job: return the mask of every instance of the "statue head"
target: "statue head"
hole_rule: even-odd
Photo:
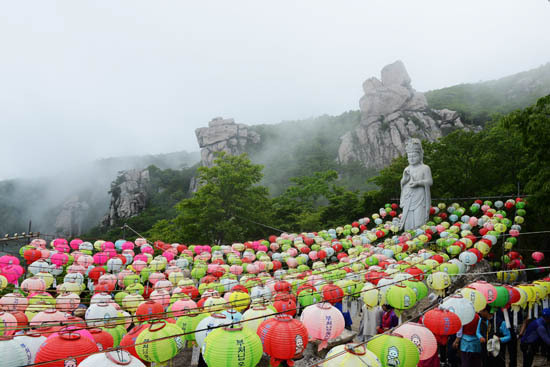
[[[412,138],[406,141],[405,149],[409,163],[413,165],[423,163],[423,151],[421,141],[417,138]]]

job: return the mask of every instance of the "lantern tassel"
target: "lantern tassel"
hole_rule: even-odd
[[[517,329],[518,319],[518,312],[519,311],[515,310],[513,312],[513,321],[514,329]]]
[[[506,308],[502,308],[502,310],[506,324],[506,326],[509,330],[511,328],[510,319],[509,320],[508,310]]]

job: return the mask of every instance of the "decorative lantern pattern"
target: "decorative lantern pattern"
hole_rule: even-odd
[[[133,356],[125,350],[117,350],[104,353],[94,354],[84,359],[77,367],[117,367],[122,365],[128,367],[145,367],[145,365],[137,358]]]

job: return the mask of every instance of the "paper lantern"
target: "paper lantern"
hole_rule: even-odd
[[[221,313],[226,316],[226,317],[230,322],[230,324],[236,323],[240,322],[242,318],[242,314],[236,310],[234,309],[227,309],[221,312]]]
[[[87,357],[77,367],[116,367],[120,366],[135,367],[145,367],[145,365],[137,358],[133,356],[126,351],[122,350],[117,350],[104,353],[95,354]]]
[[[31,277],[33,278],[28,278],[24,280],[21,284],[21,289],[26,292],[29,293],[37,292],[41,292],[45,291],[46,287],[46,284],[44,280],[40,278],[36,277]]]
[[[375,307],[378,305],[379,299],[379,291],[373,284],[369,283],[365,283],[362,290],[361,291],[361,297],[366,307],[370,309]]]
[[[424,316],[423,321],[424,325],[434,334],[437,336],[446,336],[450,335],[455,334],[460,330],[461,325],[460,318],[454,313],[450,311],[438,308],[428,311]]]
[[[273,301],[273,306],[276,310],[277,312],[281,313],[285,313],[291,316],[295,316],[297,312],[297,308],[296,303],[291,299],[289,298],[285,300],[281,299],[274,302]]]
[[[164,309],[162,305],[152,300],[148,300],[141,303],[137,308],[135,314],[138,318],[138,322],[143,322],[152,319],[159,319],[163,318]]]
[[[86,311],[85,316],[86,321],[89,326],[95,327],[102,326],[110,322],[114,321],[109,319],[116,319],[117,315],[117,311],[115,307],[110,303],[98,303],[96,304],[91,304]]]
[[[159,321],[152,324],[146,329],[141,331],[136,341],[136,351],[140,358],[145,361],[159,363],[167,361],[175,357],[184,346],[181,334],[183,334],[183,330],[175,324],[168,323],[164,321]]]
[[[99,328],[91,328],[93,329],[88,329],[99,350],[100,351],[111,348],[114,346],[114,341],[113,336],[109,333]]]
[[[223,314],[216,313],[204,318],[197,324],[195,331],[195,339],[200,348],[202,349],[204,344],[204,340],[210,332],[221,326],[227,325],[232,322]]]
[[[345,327],[345,321],[341,312],[336,308],[328,303],[322,303],[306,307],[303,311],[300,319],[307,329],[310,338],[321,340],[318,350],[321,350],[328,345],[328,340],[338,337],[343,331]]]
[[[137,294],[130,294],[123,298],[122,303],[122,307],[127,310],[131,313],[134,314],[137,309],[137,308],[144,300],[144,299],[141,295]]]
[[[263,322],[259,326],[257,332],[263,344],[263,351],[270,356],[270,361],[272,366],[277,367],[282,361],[286,361],[287,365],[292,366],[294,365],[293,359],[301,356],[308,344],[308,332],[305,326],[299,321],[294,319],[288,315],[278,315]]]
[[[213,295],[215,296],[208,297],[203,304],[205,311],[212,313],[218,312],[223,310],[226,304],[226,300],[218,295]],[[249,296],[245,294],[244,294],[247,298]],[[238,293],[240,292],[236,292],[234,293]]]
[[[331,303],[333,305],[342,302],[342,300],[344,296],[344,291],[338,285],[328,283],[330,284],[325,285],[322,290],[323,295],[323,299],[327,302]]]
[[[449,274],[442,272],[436,272],[429,275],[427,279],[427,285],[437,294],[442,297],[446,296],[445,295],[445,289],[449,287],[451,283],[451,280]]]
[[[33,362],[28,363],[29,359],[25,350],[20,344],[18,339],[14,339],[14,337],[10,336],[0,335],[0,355],[2,356],[1,363],[2,366],[11,367],[17,367],[24,366]]]
[[[463,296],[466,299],[470,301],[473,305],[476,312],[480,312],[481,310],[485,309],[487,302],[487,301],[484,295],[480,292],[473,288],[467,287],[460,289],[460,292]]]
[[[80,297],[77,295],[73,293],[63,293],[56,298],[56,307],[59,311],[71,313],[72,312],[77,308],[80,303]]]
[[[118,347],[123,337],[126,333],[126,329],[125,329],[124,325],[106,325],[100,328],[102,329],[102,330],[108,333],[112,336],[113,340],[113,347]]]
[[[0,325],[3,329],[3,334],[6,335],[12,335],[14,334],[16,330],[18,325],[17,320],[11,313],[0,311]]]
[[[407,322],[394,330],[394,333],[410,340],[418,348],[420,360],[425,360],[431,358],[437,351],[437,341],[433,333],[425,326],[417,323]]]
[[[46,337],[38,333],[34,332],[28,332],[23,335],[18,335],[16,340],[19,345],[24,349],[26,357],[26,361],[23,365],[31,364],[35,363],[36,356],[42,344],[46,341]],[[2,355],[2,363],[4,363],[4,355]]]
[[[506,307],[510,298],[510,296],[507,288],[503,286],[497,286],[495,287],[494,287],[496,291],[496,297],[494,301],[488,304],[491,308],[494,311],[498,310],[497,309]]]
[[[231,366],[254,367],[258,364],[262,356],[263,349],[261,341],[258,335],[246,328],[241,327],[235,328],[225,327],[214,330],[206,337],[203,351],[204,359],[208,366]]]
[[[472,302],[461,295],[455,295],[448,298],[440,305],[440,308],[450,311],[456,314],[460,319],[462,325],[466,325],[474,319],[476,311]]]
[[[170,315],[173,317],[178,317],[182,316],[186,314],[188,310],[193,310],[197,308],[197,304],[192,300],[183,298],[184,299],[179,299],[172,304],[168,309],[170,311]]]
[[[377,355],[383,367],[416,367],[419,361],[419,351],[415,344],[408,339],[396,336],[382,334],[375,337],[368,342],[367,347],[372,352]]]
[[[388,304],[397,309],[401,310],[408,309],[414,306],[417,301],[416,294],[413,289],[409,288],[404,285],[391,285],[386,294],[386,300]]]
[[[137,325],[130,330],[126,335],[124,335],[119,345],[121,349],[125,350],[130,353],[133,357],[139,358],[139,357],[135,348],[136,341],[139,334],[150,326],[149,324],[143,324],[141,325]]]
[[[342,344],[331,349],[325,357],[327,361],[323,363],[323,367],[381,367],[382,365],[380,361],[376,355],[365,347],[365,345],[361,345],[357,346],[353,344],[348,344],[344,345]]]
[[[30,324],[32,326],[39,326],[42,324],[55,325],[60,324],[66,320],[64,313],[60,312],[55,309],[48,309],[39,312],[31,319]]]
[[[483,294],[488,304],[493,302],[495,301],[497,296],[497,292],[496,288],[492,285],[484,281],[478,281],[468,285],[468,287],[473,288],[477,290]]]
[[[87,357],[82,355],[94,353],[99,351],[95,343],[91,340],[73,332],[65,332],[67,333],[62,333],[50,339],[41,346],[36,356],[35,363],[41,363],[55,360],[56,362],[45,363],[44,366],[51,367],[63,367],[70,366],[72,362],[75,367]],[[80,357],[72,357],[74,356],[82,356]]]

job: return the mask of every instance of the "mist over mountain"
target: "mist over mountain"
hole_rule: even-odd
[[[289,179],[331,169],[338,172],[337,184],[352,190],[366,191],[376,187],[366,179],[372,177],[394,157],[399,155],[399,147],[403,139],[421,132],[424,139],[433,140],[463,126],[483,126],[496,113],[504,113],[530,105],[539,98],[550,93],[550,63],[538,68],[496,80],[471,84],[463,84],[425,92],[426,105],[419,93],[411,89],[408,75],[400,75],[393,93],[398,93],[391,101],[381,100],[378,105],[370,102],[377,93],[386,93],[384,83],[365,90],[368,108],[348,111],[336,116],[325,115],[308,119],[249,125],[236,124],[232,119],[213,120],[214,137],[197,136],[200,144],[209,144],[202,158],[210,161],[215,151],[229,150],[231,154],[247,152],[253,162],[264,165],[262,185],[269,187],[271,197],[279,196],[291,183]],[[175,202],[188,195],[197,164],[201,161],[201,153],[181,151],[167,154],[115,157],[82,164],[76,167],[59,167],[58,172],[42,177],[0,181],[0,234],[26,231],[31,219],[33,230],[57,235],[76,236],[95,227],[94,233],[99,236],[111,227],[115,227],[130,217],[135,217],[134,224],[145,229],[156,221],[170,216]],[[391,157],[382,156],[374,165],[369,155],[359,154],[362,148],[377,145],[378,151],[387,151],[392,144],[395,151]],[[129,178],[152,165],[157,167],[146,175],[151,182],[143,189]],[[366,128],[376,136],[374,143],[362,143],[357,137],[361,137]],[[445,117],[435,132],[432,120],[442,116],[450,116],[452,124],[445,128]],[[375,116],[368,111],[386,110],[385,115]],[[404,96],[399,98],[399,85],[404,84]],[[392,76],[381,79],[392,85]],[[397,142],[393,128],[402,135]],[[201,134],[208,133],[208,128],[201,128]],[[410,94],[415,102],[411,103],[406,94]],[[342,160],[342,151],[347,152],[346,159]],[[404,98],[402,105],[394,99]],[[227,129],[237,131],[224,134]],[[106,227],[100,227],[102,220]]]
[[[72,206],[80,206],[81,211],[80,226],[82,232],[98,224],[101,219],[108,211],[110,198],[109,191],[112,183],[121,171],[132,169],[143,169],[151,165],[164,169],[174,169],[179,170],[192,166],[200,160],[198,152],[190,152],[181,151],[167,154],[120,157],[108,158],[82,164],[78,167],[66,169],[59,167],[59,171],[49,176],[25,179],[16,179],[0,181],[0,233],[10,233],[28,231],[29,221],[32,221],[32,229],[44,233],[59,233],[56,222],[65,204]]]

